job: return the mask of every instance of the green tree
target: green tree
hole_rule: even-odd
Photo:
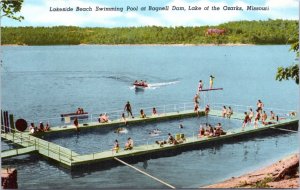
[[[20,12],[22,7],[23,0],[1,0],[0,9],[1,7],[1,12],[0,19],[2,19],[4,17],[12,18],[12,19],[20,21],[24,19],[24,17],[22,16],[16,16],[16,13]]]
[[[297,85],[298,83],[299,85],[299,67],[298,63],[294,63],[294,64],[288,67],[280,67],[277,69],[276,80],[282,81],[283,80],[287,80],[291,79],[295,81]],[[292,44],[290,50],[296,52],[296,59],[298,62],[299,58],[299,42],[295,42],[297,43]]]

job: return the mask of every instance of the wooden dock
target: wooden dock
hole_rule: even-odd
[[[263,131],[270,130],[276,130],[276,128],[284,128],[288,126],[298,124],[298,118],[288,118],[281,120],[278,123],[259,127],[260,128],[247,127],[243,130],[241,128],[226,132],[228,133],[219,137],[206,137],[198,138],[197,136],[191,137],[187,137],[185,142],[175,145],[166,144],[161,147],[153,142],[153,144],[148,144],[134,147],[132,150],[121,150],[117,153],[107,150],[107,151],[89,154],[79,154],[71,150],[53,143],[46,141],[32,135],[27,132],[2,133],[1,137],[23,147],[23,149],[7,151],[8,153],[2,152],[1,157],[5,158],[27,153],[36,152],[45,157],[56,161],[63,166],[71,169],[72,168],[78,166],[106,161],[114,160],[115,157],[120,158],[134,158],[138,156],[142,156],[157,153],[165,152],[169,150],[179,150],[185,147],[198,146],[198,145],[216,141],[225,140],[232,138],[252,134],[256,134]],[[147,118],[136,118],[128,120],[128,122],[133,123],[150,122],[187,117],[195,117],[196,113],[193,111],[183,111],[181,112],[176,112],[164,114]],[[89,123],[85,126],[80,126],[82,129],[87,128],[106,127],[123,124],[125,123],[118,120],[107,123]],[[66,128],[53,128],[47,133],[51,134],[55,132],[70,130],[75,130],[73,126],[70,126]],[[243,119],[244,114],[238,113],[234,113],[230,119]],[[221,117],[221,111],[217,111],[211,110],[210,115]],[[201,111],[199,115],[203,116],[205,112]]]

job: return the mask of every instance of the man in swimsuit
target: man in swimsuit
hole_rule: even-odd
[[[129,113],[133,119],[134,117],[132,113],[132,109],[130,104],[129,101],[128,101],[125,106],[124,109],[125,112],[126,110],[129,118]]]
[[[250,120],[249,116],[246,111],[245,113],[244,111],[245,116],[242,127],[242,129],[243,131],[246,125],[247,125]]]

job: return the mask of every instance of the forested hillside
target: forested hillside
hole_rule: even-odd
[[[68,26],[44,27],[2,27],[2,44],[35,45],[66,45],[89,44],[225,44],[229,43],[240,44],[289,44],[299,40],[295,37],[295,33],[298,33],[298,21],[284,20],[270,20],[266,21],[244,21],[230,22],[215,26],[183,27],[161,27],[155,26],[137,27],[103,28],[99,27],[89,28],[88,27],[84,28]],[[225,34],[221,35],[215,34],[207,36],[206,31],[211,28],[216,29],[225,29]]]

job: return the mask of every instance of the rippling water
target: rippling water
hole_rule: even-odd
[[[2,107],[20,117],[37,122],[43,118],[58,118],[60,113],[73,112],[80,106],[90,113],[102,113],[111,110],[122,110],[126,101],[130,101],[136,113],[141,108],[157,105],[172,104],[192,101],[199,79],[204,80],[204,84],[208,86],[208,75],[215,75],[215,86],[225,88],[209,95],[209,102],[231,103],[254,106],[258,98],[262,100],[268,108],[297,109],[298,99],[298,86],[291,81],[275,82],[276,67],[285,66],[293,62],[295,55],[288,51],[289,46],[257,46],[225,47],[221,46],[205,47],[191,46],[187,47],[157,46],[45,46],[41,47],[3,47],[3,66],[1,91],[2,95]],[[276,135],[262,136],[208,147],[197,150],[184,152],[176,156],[153,159],[133,164],[162,179],[177,187],[198,187],[219,181],[260,167],[298,150],[298,135],[293,133],[281,133]],[[20,189],[33,188],[37,189],[48,188],[55,189],[72,188],[113,188],[118,187],[129,188],[133,187],[144,188],[164,188],[164,186],[125,166],[119,166],[104,170],[99,169],[71,172],[38,157],[25,155],[12,159],[2,161],[2,165],[10,165],[18,168],[18,181]],[[205,118],[191,118],[182,120],[128,127],[128,134],[118,136],[113,132],[114,128],[84,132],[79,137],[69,132],[66,136],[59,135],[45,138],[81,153],[87,153],[98,151],[98,143],[102,144],[103,149],[109,148],[115,138],[126,139],[129,135],[139,139],[151,139],[148,134],[151,129],[158,128],[162,130],[161,136],[164,137],[168,131],[179,132],[178,123],[184,123],[184,132],[191,135],[196,130]],[[132,82],[139,79],[148,81],[152,87],[143,91],[136,91],[132,89]],[[221,121],[226,129],[240,127],[239,121],[229,121],[211,117],[209,122],[214,123]],[[9,149],[8,144],[2,143],[2,149]]]

